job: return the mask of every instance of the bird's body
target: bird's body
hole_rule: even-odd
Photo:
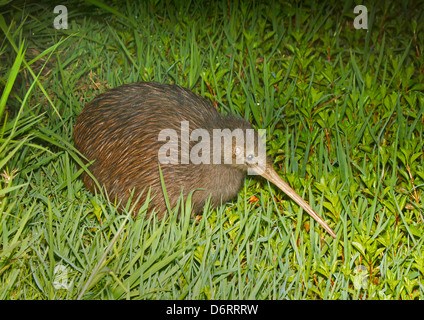
[[[157,209],[159,216],[166,212],[158,166],[158,154],[160,146],[166,143],[158,141],[159,132],[168,129],[175,130],[181,143],[181,121],[189,121],[190,134],[194,129],[201,128],[210,131],[212,138],[212,129],[237,128],[253,128],[247,121],[232,116],[222,117],[210,102],[181,87],[157,83],[142,82],[122,86],[111,90],[99,96],[86,106],[79,117],[74,130],[75,145],[88,160],[97,160],[88,168],[100,184],[105,187],[111,200],[116,198],[125,205],[134,187],[136,195],[146,189],[138,204],[143,205],[149,186],[154,197],[150,206]],[[182,191],[185,200],[191,190],[197,190],[192,195],[193,213],[199,213],[211,193],[211,205],[216,206],[235,197],[242,186],[246,171],[239,168],[234,169],[230,165],[209,163],[196,165],[176,163],[178,164],[160,164],[171,207],[175,205]],[[82,180],[91,191],[95,189],[94,181],[85,173]],[[196,142],[190,140],[190,149]]]
[[[219,114],[211,102],[180,86],[163,84],[154,82],[139,82],[118,87],[98,96],[85,107],[76,122],[74,129],[74,140],[77,148],[89,161],[96,160],[89,167],[90,172],[107,191],[110,199],[120,201],[124,206],[134,189],[134,199],[142,192],[138,207],[144,204],[149,188],[153,197],[149,208],[155,208],[160,216],[167,212],[159,172],[159,162],[171,207],[175,206],[181,194],[186,198],[191,191],[195,190],[192,196],[193,213],[199,213],[210,196],[212,206],[217,206],[235,197],[241,188],[250,163],[235,164],[234,144],[228,147],[232,153],[231,163],[217,163],[213,161],[214,145],[194,154],[210,160],[194,164],[189,155],[201,139],[192,139],[192,134],[202,129],[212,138],[215,131],[242,129],[243,133],[254,128],[244,119],[231,115],[223,116]],[[267,171],[261,175],[275,183],[281,188],[280,181],[291,190],[283,190],[299,203],[304,199],[296,199],[288,193],[294,191],[280,179],[272,168],[272,163],[266,158]],[[178,152],[178,158],[169,157],[174,149],[169,148],[163,152],[163,145],[172,146],[172,139],[167,134],[176,133],[175,147]],[[94,191],[95,187],[94,181],[84,172],[83,180],[89,190]],[[182,150],[184,142],[188,143],[188,153]],[[254,147],[250,152],[258,152]],[[161,158],[161,151],[166,160]],[[224,147],[218,147],[224,152]]]

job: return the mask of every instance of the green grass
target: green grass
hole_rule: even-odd
[[[69,29],[60,31],[53,28],[55,2],[40,5],[35,2],[14,1],[1,7],[0,26],[0,229],[0,299],[402,299],[424,299],[424,233],[422,188],[424,184],[424,30],[422,1],[362,3],[368,7],[368,30],[353,29],[355,1],[307,1],[298,4],[242,1],[220,1],[208,6],[198,2],[177,1],[171,5],[164,2],[103,1],[67,2]],[[230,112],[246,118],[257,128],[267,128],[267,148],[280,175],[322,215],[337,234],[334,240],[295,204],[269,183],[249,177],[235,201],[214,210],[205,209],[198,219],[190,218],[190,198],[182,200],[170,218],[158,221],[154,215],[147,219],[145,208],[137,220],[129,218],[131,205],[120,215],[104,195],[88,193],[79,177],[84,169],[72,141],[73,122],[84,106],[99,93],[122,84],[142,80],[181,84],[208,98],[224,113]]]

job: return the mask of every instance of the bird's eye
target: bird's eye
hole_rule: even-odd
[[[248,154],[246,158],[248,162],[249,160],[249,162],[252,161],[254,159],[254,155],[252,154]]]

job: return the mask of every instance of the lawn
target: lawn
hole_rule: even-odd
[[[424,2],[356,1],[178,1],[61,1],[67,10],[66,20],[55,8],[57,1],[6,1],[0,5],[0,299],[388,299],[424,299],[424,133]],[[274,159],[274,168],[326,221],[338,236],[334,239],[282,192],[262,179],[248,175],[243,188],[233,201],[215,209],[205,208],[201,215],[191,217],[190,198],[182,199],[167,219],[158,220],[155,215],[147,217],[146,202],[137,219],[133,220],[131,202],[121,215],[105,195],[88,193],[79,177],[86,168],[73,144],[72,133],[76,118],[86,104],[107,89],[137,81],[156,81],[184,86],[212,101],[221,113],[233,113],[245,118],[257,129],[267,129],[267,154]],[[364,4],[367,12],[354,13],[355,4]]]

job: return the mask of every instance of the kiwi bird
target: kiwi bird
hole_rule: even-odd
[[[76,147],[88,162],[92,162],[88,168],[101,187],[104,187],[111,200],[116,200],[125,205],[134,191],[134,199],[141,195],[135,209],[139,209],[146,199],[149,188],[152,196],[149,206],[149,211],[155,210],[160,218],[167,212],[159,168],[161,170],[170,206],[175,207],[181,195],[185,198],[192,192],[192,214],[199,213],[209,199],[212,207],[218,206],[234,198],[238,193],[248,172],[259,174],[282,190],[320,224],[332,237],[336,237],[335,233],[319,215],[286,183],[282,180],[273,168],[273,161],[261,151],[264,147],[257,132],[248,121],[231,114],[221,115],[211,102],[187,89],[179,86],[152,82],[139,82],[120,86],[101,94],[87,104],[77,119],[74,128],[74,141]],[[95,183],[85,171],[82,178],[86,187],[92,192],[97,188]],[[230,143],[222,143],[226,138],[230,139]],[[216,138],[216,131],[221,135]],[[246,142],[252,137],[251,143]]]

